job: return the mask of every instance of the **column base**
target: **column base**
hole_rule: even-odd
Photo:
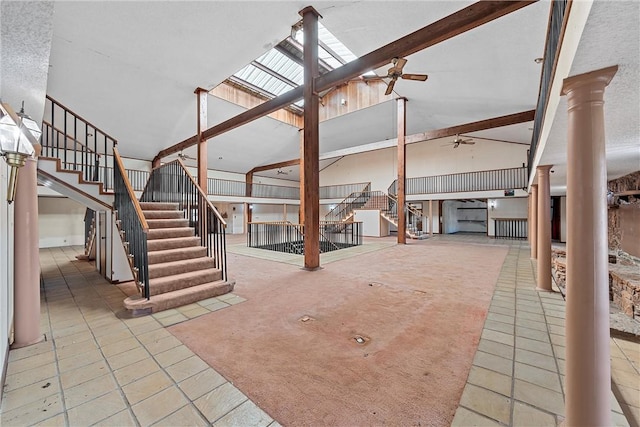
[[[46,340],[46,336],[43,334],[36,339],[25,343],[21,343],[15,342],[10,346],[10,349],[17,349],[37,344]]]
[[[557,292],[552,289],[548,289],[537,287],[534,289],[539,292],[544,292],[555,293]]]

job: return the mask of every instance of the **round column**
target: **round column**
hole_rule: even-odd
[[[14,342],[11,348],[20,348],[40,342],[43,338],[40,327],[40,274],[39,251],[38,205],[37,192],[37,158],[29,157],[20,171],[17,186],[14,204],[14,273]],[[40,147],[36,146],[36,155],[40,153]]]
[[[611,425],[611,389],[608,278],[607,210],[606,201],[607,180],[604,129],[604,90],[617,70],[617,66],[564,79],[562,94],[567,96],[568,114],[567,169],[567,289],[566,312],[566,426],[602,426]]]
[[[532,184],[531,188],[530,201],[531,205],[530,210],[530,240],[531,258],[536,260],[537,256],[537,208],[538,188],[538,184]]]
[[[551,284],[551,223],[550,200],[551,202],[549,176],[552,165],[546,165],[537,167],[538,190],[537,213],[537,290],[542,291],[552,291]]]

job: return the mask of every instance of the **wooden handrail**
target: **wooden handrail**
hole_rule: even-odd
[[[72,141],[76,144],[86,148],[89,151],[94,154],[98,156],[102,155],[96,152],[86,145],[68,135],[65,135],[63,131],[53,126],[48,122],[44,120],[42,121],[43,125],[45,125],[51,128],[58,133],[61,134],[66,137],[67,140],[71,140]]]
[[[46,99],[48,99],[54,104],[58,106],[64,110],[64,111],[69,113],[73,115],[78,119],[85,123],[85,124],[90,126],[96,131],[101,133],[107,137],[112,140],[114,145],[117,145],[117,140],[110,136],[110,135],[76,113],[72,110],[66,107],[59,102],[48,95],[46,95]]]
[[[209,200],[207,194],[200,187],[196,181],[186,168],[186,167],[181,159],[177,159],[168,164],[178,162],[188,177],[198,190],[199,194],[203,197],[206,202],[215,214],[219,221],[226,227],[227,225],[226,221],[222,217],[218,211]]]
[[[133,202],[134,207],[142,228],[143,228],[143,232],[147,233],[149,229],[148,223],[147,222],[142,211],[140,204],[136,197],[123,164],[120,156],[116,147],[114,145],[113,149],[114,157],[116,164],[120,169],[123,173],[121,175],[126,187],[129,197]]]

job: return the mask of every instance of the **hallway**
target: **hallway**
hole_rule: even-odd
[[[258,407],[248,396],[255,390],[227,380],[167,330],[168,326],[176,324],[171,330],[188,325],[180,322],[216,311],[238,304],[237,311],[248,311],[252,300],[243,298],[243,284],[240,280],[235,293],[181,308],[135,319],[120,319],[113,314],[120,312],[125,295],[119,287],[108,284],[87,263],[75,260],[81,246],[40,250],[45,290],[42,295],[42,330],[49,340],[33,346],[11,351],[0,417],[1,425],[208,425],[279,425],[262,403]],[[509,251],[500,271],[472,364],[463,390],[452,425],[559,425],[564,415],[564,300],[558,295],[534,292],[534,272],[526,243],[473,236],[438,236],[433,239],[411,243],[405,247],[381,247],[378,251],[425,249],[439,245],[484,252],[494,245]],[[614,337],[611,341],[612,373],[617,394],[627,400],[622,409],[613,399],[614,425],[637,425],[640,412],[638,401],[640,353],[638,344]],[[233,254],[231,259],[249,263],[256,262],[244,255]],[[622,412],[636,419],[627,423]],[[434,402],[424,401],[421,405],[428,406]],[[329,270],[340,263],[324,267]]]

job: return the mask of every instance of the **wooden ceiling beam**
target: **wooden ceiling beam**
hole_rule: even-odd
[[[447,137],[490,129],[527,122],[534,120],[535,110],[530,110],[521,112],[460,125],[451,127],[428,131],[407,136],[407,143],[412,143]]]
[[[318,93],[356,77],[366,72],[380,67],[388,63],[393,57],[404,57],[451,38],[536,2],[537,0],[525,0],[521,1],[479,1],[450,15],[369,53],[339,68],[318,77],[314,80],[314,91]],[[303,98],[303,85],[294,89],[208,129],[202,133],[202,138],[207,140],[269,114],[296,102]],[[197,143],[198,137],[195,135],[183,141],[159,152],[155,160],[183,150]]]
[[[314,91],[320,92],[347,80],[354,78],[368,71],[373,70],[389,63],[392,58],[407,56],[449,39],[503,16],[536,2],[538,0],[528,1],[479,1],[450,15],[369,53],[331,72],[316,78]]]
[[[254,174],[255,173],[263,171],[282,168],[297,165],[300,163],[300,159],[293,159],[286,161],[265,165],[255,167],[248,172]]]
[[[527,122],[534,120],[535,110],[529,110],[523,112],[502,116],[450,127],[418,133],[406,136],[405,143],[409,144],[421,142],[458,135],[470,132],[474,132]],[[252,169],[250,172],[256,172],[297,165],[300,163],[300,159],[293,159],[285,161],[257,167]],[[385,144],[369,150],[370,151],[394,147],[397,143],[395,139],[389,140],[379,142]],[[319,160],[327,160],[322,153]],[[511,141],[496,140],[495,141],[512,143]],[[342,153],[341,156],[349,155],[347,153]],[[492,139],[487,138],[477,137],[479,139]]]

